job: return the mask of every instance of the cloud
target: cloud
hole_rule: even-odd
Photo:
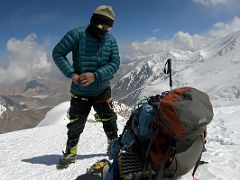
[[[191,35],[188,33],[180,31],[181,32],[176,33],[172,39],[170,41],[171,46],[174,48],[180,49],[182,50],[195,51],[202,48],[208,44],[208,43],[212,41],[212,38],[206,37],[207,36],[195,35]]]
[[[205,6],[215,6],[228,4],[233,2],[235,0],[193,0],[193,2],[198,3]]]
[[[120,49],[122,61],[124,63],[130,62],[131,58],[137,55],[146,55],[152,53],[159,53],[162,51],[175,50],[177,49],[187,51],[196,51],[203,48],[218,38],[220,38],[226,36],[231,33],[236,31],[240,31],[240,18],[238,17],[234,17],[233,19],[226,23],[222,22],[218,22],[213,25],[205,35],[201,35],[195,34],[192,35],[187,32],[178,31],[172,38],[165,40],[157,40],[157,38],[153,37],[149,38],[142,42],[137,41],[127,45],[121,45]]]
[[[29,35],[22,40],[17,40],[19,39],[13,38],[9,39],[7,43],[7,49],[9,56],[9,63],[6,68],[4,68],[0,67],[0,84],[12,84],[16,82],[17,81],[22,80],[27,78],[31,78],[42,73],[47,73],[51,71],[52,63],[50,63],[49,56],[48,52],[44,49],[45,48],[37,43],[37,37],[35,33]]]
[[[214,38],[210,37],[197,35],[191,35],[188,33],[180,31],[175,34],[171,39],[165,40],[157,40],[157,38],[153,37],[149,38],[146,40],[142,42],[133,42],[130,44],[121,46],[120,49],[121,55],[121,59],[123,63],[126,63],[131,60],[131,57],[133,57],[137,55],[147,55],[151,53],[159,53],[163,51],[175,50],[177,49],[187,51],[192,51],[192,52],[200,49],[204,47],[214,40],[212,39]]]
[[[127,63],[131,61],[133,57],[141,55],[147,55],[151,53],[158,53],[158,52],[163,50],[163,44],[154,37],[150,37],[152,38],[149,38],[145,41],[142,42],[136,41],[129,44],[125,44],[121,45],[120,46],[119,50],[120,48],[121,63]]]
[[[233,32],[238,31],[240,30],[240,18],[238,17],[234,17],[229,23],[219,22],[215,23],[209,32],[209,35],[213,37],[223,37]]]

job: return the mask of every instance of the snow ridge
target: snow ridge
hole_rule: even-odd
[[[141,55],[141,58],[137,57],[132,57],[134,66],[132,68],[113,88],[113,94],[116,99],[122,99],[124,103],[132,107],[138,99],[142,99],[146,96],[148,96],[161,93],[170,89],[169,86],[169,80],[167,75],[163,74],[164,65],[168,58],[172,58],[173,80],[173,89],[182,86],[193,86],[205,92],[209,93],[211,100],[213,100],[214,105],[219,106],[224,105],[218,101],[223,102],[222,99],[227,103],[240,100],[239,94],[240,88],[237,84],[240,84],[240,38],[240,30],[216,41],[205,48],[195,52],[176,50],[168,51],[146,55]]]

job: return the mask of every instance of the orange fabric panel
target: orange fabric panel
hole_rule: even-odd
[[[181,120],[180,120],[178,115],[174,107],[174,104],[182,94],[188,90],[190,88],[184,87],[186,88],[180,88],[173,91],[175,92],[171,92],[162,99],[160,103],[160,114],[159,116],[164,118],[164,120],[167,120],[169,125],[169,128],[172,129],[177,136],[181,136],[184,135],[185,131],[185,129],[183,125]]]

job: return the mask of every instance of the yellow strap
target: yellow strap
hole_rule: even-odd
[[[78,117],[76,118],[69,118],[70,123],[74,122],[79,119],[78,118]]]
[[[87,98],[77,96],[72,94],[71,97],[71,98],[78,99],[85,101],[86,101],[90,100]]]
[[[100,115],[96,113],[94,116],[96,121],[99,122],[104,121],[108,121],[112,119],[112,117],[106,118],[101,118],[101,116]]]

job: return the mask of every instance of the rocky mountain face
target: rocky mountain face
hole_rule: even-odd
[[[71,82],[69,79],[65,79],[57,78],[53,76],[42,76],[31,80],[23,81],[19,82],[12,87],[4,88],[0,88],[0,124],[1,122],[0,130],[0,134],[12,131],[35,127],[45,116],[52,108],[61,103],[70,100],[70,95],[69,88]],[[122,109],[117,111],[121,116],[126,117],[130,114],[128,109],[127,111],[125,105],[120,102],[115,101],[115,106]],[[123,65],[120,71],[125,75],[125,70],[127,65]],[[120,74],[114,78],[121,79]]]
[[[45,115],[51,108],[64,101],[68,101],[70,96],[69,91],[69,80],[52,79],[49,77],[39,77],[33,80],[20,82],[14,86],[10,88],[0,89],[0,102],[2,109],[4,109],[0,115],[0,122],[1,124],[0,129],[0,133],[29,128],[33,127],[39,123],[45,116]]]

